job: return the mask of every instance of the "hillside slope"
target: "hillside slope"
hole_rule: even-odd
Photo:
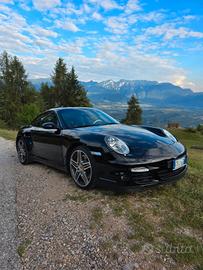
[[[160,83],[156,81],[136,80],[125,80],[124,79],[117,81],[110,80],[99,82],[93,81],[85,82],[81,82],[87,92],[88,96],[93,103],[99,103],[103,102],[108,103],[115,103],[117,102],[126,103],[132,94],[135,94],[139,99],[141,103],[144,103],[159,106],[173,106],[189,108],[192,107],[199,108],[203,108],[203,92],[195,93],[190,89],[184,89],[180,87],[168,82]],[[39,79],[35,80],[30,80],[36,88],[39,89],[42,82],[46,82],[50,85],[51,83],[49,79]]]

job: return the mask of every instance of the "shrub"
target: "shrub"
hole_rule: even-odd
[[[199,124],[197,127],[197,131],[199,131],[202,135],[203,133],[203,124]]]
[[[196,128],[194,128],[188,127],[190,128],[186,128],[185,131],[188,132],[192,133],[196,133],[197,129],[196,131]]]
[[[40,113],[40,109],[38,105],[34,103],[35,104],[27,104],[23,106],[21,112],[17,114],[17,125],[20,126],[26,125],[30,124],[35,117]]]
[[[7,129],[7,124],[5,122],[5,120],[4,122],[1,118],[0,121],[0,128],[3,129]]]

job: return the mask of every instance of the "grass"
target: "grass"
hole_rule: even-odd
[[[202,247],[199,241],[193,237],[187,235],[170,232],[166,231],[165,234],[166,244],[159,247],[160,252],[163,253],[169,253],[174,260],[181,263],[186,264],[193,264],[198,265],[199,263],[203,263],[203,252]]]
[[[197,145],[202,147],[203,145],[203,136],[200,132],[196,131],[195,133],[187,131],[186,129],[170,129],[170,132],[176,136],[179,140],[189,148],[193,145]]]
[[[94,197],[91,194],[91,193],[83,191],[77,191],[74,193],[70,193],[72,194],[68,193],[66,194],[64,199],[62,200],[66,201],[70,200],[72,201],[84,203],[92,199]]]
[[[2,137],[9,140],[15,140],[16,139],[17,131],[4,129],[0,129],[0,137]]]
[[[103,225],[102,226],[103,213],[102,208],[97,206],[98,207],[94,207],[92,210],[92,214],[91,219],[90,228],[93,229],[97,227],[102,227]]]
[[[169,185],[145,191],[140,193],[128,194],[128,196],[118,196],[114,198],[109,195],[109,200],[114,216],[117,217],[123,216],[131,231],[126,237],[124,245],[129,246],[135,253],[140,252],[145,244],[150,244],[154,249],[165,255],[172,257],[180,268],[184,265],[192,266],[196,269],[202,269],[203,261],[203,248],[201,240],[203,236],[202,232],[203,224],[203,150],[191,149],[192,145],[203,146],[203,135],[198,132],[193,133],[184,130],[174,129],[172,133],[185,144],[188,150],[189,160],[189,167],[187,175],[175,185]]]
[[[118,217],[122,216],[125,210],[123,206],[120,204],[112,204],[111,206],[113,213],[116,217]]]
[[[27,240],[23,242],[18,246],[17,251],[18,254],[21,258],[23,256],[26,251],[26,250],[31,243],[31,240],[27,239]]]

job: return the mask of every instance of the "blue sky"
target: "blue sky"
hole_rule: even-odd
[[[57,57],[64,57],[69,67],[74,64],[80,80],[93,80],[100,81],[110,79],[116,80],[125,79],[168,81],[187,88],[191,88],[195,91],[203,91],[203,0],[95,0],[80,0],[74,1],[52,0],[34,0],[30,1],[0,0],[0,53],[4,50],[16,55],[22,60],[31,78],[40,78],[49,77]]]

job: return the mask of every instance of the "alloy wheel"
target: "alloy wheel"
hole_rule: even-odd
[[[86,187],[90,184],[92,177],[92,168],[90,160],[88,156],[84,151],[80,150],[75,150],[72,154],[70,160],[70,170],[72,178],[73,178],[77,185],[78,185],[81,187]]]

